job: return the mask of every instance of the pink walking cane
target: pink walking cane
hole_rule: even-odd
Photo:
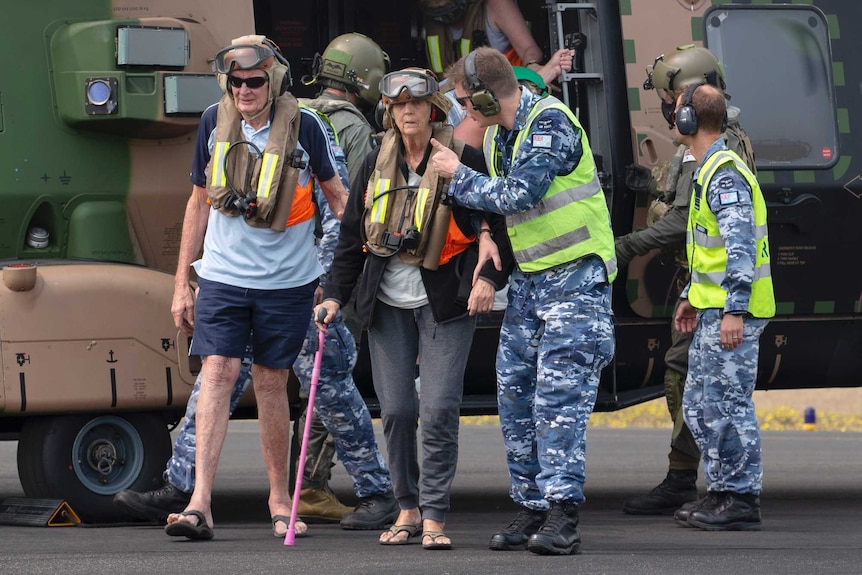
[[[320,375],[320,368],[324,351],[325,331],[318,331],[318,346],[314,360],[306,411],[306,417],[299,458],[296,471],[295,487],[289,524],[284,541],[284,546],[293,546],[295,541],[295,525],[298,509],[307,449],[308,439],[310,432],[313,408]],[[318,313],[318,322],[323,322],[326,316],[326,310],[321,308]]]

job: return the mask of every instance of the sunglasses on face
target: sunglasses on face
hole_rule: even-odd
[[[467,96],[459,97],[455,96],[456,101],[461,107],[462,108],[466,109],[467,107],[468,101],[472,106],[472,101],[470,97],[471,96]]]
[[[244,83],[249,89],[256,89],[261,87],[268,82],[268,76],[256,76],[248,78],[241,78],[233,76],[228,76],[228,82],[233,88],[240,89]]]

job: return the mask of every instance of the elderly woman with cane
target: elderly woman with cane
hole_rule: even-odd
[[[508,246],[504,223],[496,216],[444,204],[446,181],[431,167],[432,137],[456,152],[463,162],[484,172],[483,155],[453,138],[453,128],[444,122],[450,105],[438,90],[437,78],[428,70],[409,68],[386,75],[380,82],[386,131],[381,146],[370,153],[352,184],[330,278],[324,290],[324,300],[316,310],[327,310],[321,328],[334,319],[358,282],[357,313],[367,322],[369,349],[376,393],[379,400],[393,483],[401,511],[393,526],[378,537],[381,545],[404,545],[421,531],[424,549],[450,549],[453,543],[443,530],[457,461],[459,418],[464,374],[477,314],[491,311],[495,292],[504,286],[512,257],[503,249],[500,257],[486,263],[473,280],[478,247],[496,252],[496,245]],[[415,372],[418,362],[422,390],[415,389]],[[417,450],[417,420],[422,423]]]

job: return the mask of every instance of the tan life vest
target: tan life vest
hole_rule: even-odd
[[[465,250],[475,238],[463,234],[455,223],[450,207],[440,202],[444,192],[445,179],[439,177],[429,163],[417,189],[401,189],[391,192],[387,191],[408,185],[400,168],[402,160],[402,145],[400,132],[391,128],[384,136],[376,163],[365,194],[365,213],[363,222],[366,244],[373,253],[387,255],[395,253],[382,242],[385,233],[402,234],[408,227],[415,227],[420,235],[418,244],[415,248],[399,250],[398,256],[407,264],[435,270],[454,256]],[[448,125],[434,123],[433,137],[461,157],[464,147],[464,143],[453,138],[454,129]],[[401,215],[405,213],[403,225]]]
[[[231,194],[228,178],[232,184],[249,198],[254,197],[257,205],[256,215],[246,220],[250,226],[283,231],[288,224],[292,225],[313,217],[314,207],[310,192],[303,188],[297,195],[299,169],[291,165],[291,155],[297,148],[300,124],[299,108],[296,100],[291,94],[284,94],[274,101],[275,112],[271,122],[270,134],[262,155],[258,157],[251,147],[237,143],[245,141],[241,130],[241,115],[228,95],[223,96],[219,103],[214,147],[207,182],[207,194],[211,206],[226,216],[235,217],[241,214],[239,210],[225,207],[225,203]],[[239,146],[235,151],[228,153],[232,146]],[[224,165],[227,156],[227,173]]]

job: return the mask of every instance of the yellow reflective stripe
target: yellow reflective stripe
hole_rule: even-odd
[[[384,223],[387,209],[389,194],[383,194],[390,186],[390,179],[379,179],[374,190],[374,197],[377,198],[373,201],[371,213],[371,222],[380,224]]]
[[[264,155],[258,184],[257,193],[258,197],[266,198],[269,197],[274,175],[277,165],[279,159],[279,155],[267,152]]]
[[[226,187],[226,181],[224,169],[224,160],[228,150],[230,147],[230,142],[224,141],[215,142],[213,157],[211,163],[211,185],[214,187]]]
[[[430,193],[430,188],[418,188],[417,197],[414,213],[414,224],[417,230],[421,231],[421,227],[425,212],[426,202]]]
[[[429,35],[426,39],[429,61],[432,70],[438,73],[442,73],[443,71],[442,58],[440,50],[440,43],[439,45],[440,37],[437,35]]]
[[[464,57],[470,53],[472,49],[472,43],[471,39],[463,39],[463,38],[459,41],[459,45],[460,53],[459,58]]]

